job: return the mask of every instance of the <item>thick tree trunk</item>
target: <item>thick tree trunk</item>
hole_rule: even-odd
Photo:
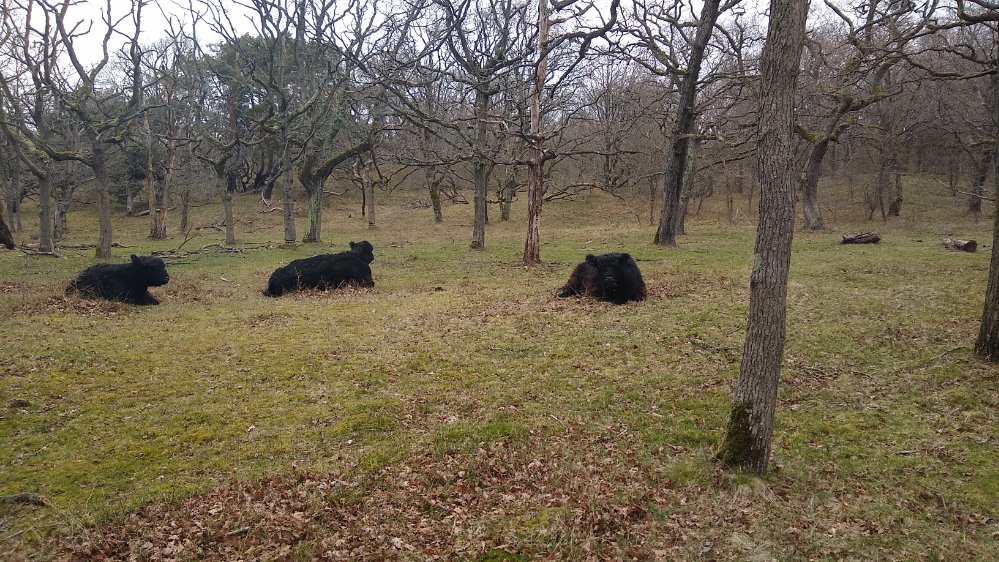
[[[516,177],[511,174],[503,183],[502,189],[500,191],[500,203],[499,201],[501,215],[500,220],[505,223],[510,220],[512,205],[515,198],[518,187]]]
[[[523,262],[528,265],[539,264],[541,260],[540,253],[540,225],[543,202],[544,186],[544,170],[545,156],[544,147],[545,139],[541,129],[541,101],[547,74],[547,52],[550,30],[550,22],[549,17],[550,9],[548,0],[539,0],[538,13],[539,51],[542,55],[537,64],[531,95],[531,116],[529,141],[530,145],[530,156],[527,167],[528,187],[527,232],[523,257]]]
[[[683,76],[677,116],[673,131],[672,147],[667,156],[663,205],[660,221],[654,243],[661,245],[676,246],[676,239],[680,210],[680,197],[682,189],[684,173],[687,166],[687,156],[696,119],[695,104],[700,71],[705,51],[711,37],[719,12],[720,0],[705,0],[690,54],[687,70]]]
[[[180,193],[180,206],[179,204],[180,221],[179,228],[182,233],[186,233],[188,228],[189,221],[190,201],[190,186],[186,186]]]
[[[794,191],[796,186],[793,143],[794,95],[808,11],[808,0],[771,0],[770,25],[761,60],[761,96],[758,128],[761,187],[760,217],[750,280],[750,302],[746,336],[738,381],[734,393],[733,406],[724,441],[717,457],[727,466],[745,469],[761,476],[768,471],[779,375],[785,339],[787,283],[794,223]]]
[[[54,252],[53,236],[51,183],[47,170],[43,167],[44,175],[38,178],[39,188],[39,215],[40,219],[39,228],[39,250],[45,252]]]
[[[72,202],[72,195],[73,191],[68,189],[57,189],[56,214],[54,224],[54,237],[57,241],[62,239],[68,230],[68,225],[67,214]]]
[[[125,187],[125,212],[126,216],[131,217],[135,215],[135,210],[134,206],[135,198],[135,190],[131,184],[131,182]]]
[[[683,184],[680,196],[680,204],[676,229],[677,235],[685,235],[685,219],[687,214],[691,192],[693,188],[693,183],[696,172],[696,159],[699,143],[695,142],[688,151],[686,168],[684,173]]]
[[[487,114],[490,94],[484,88],[477,89],[474,109],[476,118],[475,153],[473,165],[474,197],[474,213],[472,241],[470,247],[477,250],[485,250],[485,228],[487,220],[487,213],[486,204],[491,166],[485,154],[485,150],[487,126]]]
[[[303,238],[303,243],[319,243],[321,239],[322,211],[323,193],[322,182],[305,184],[303,183],[309,197],[308,202],[306,218],[306,232]]]
[[[811,148],[802,181],[802,207],[804,218],[804,228],[808,230],[821,230],[825,227],[818,200],[818,183],[821,173],[821,166],[831,141],[826,137],[814,144]]]
[[[12,234],[8,226],[4,220],[3,212],[0,208],[0,244],[11,250],[16,247]]]
[[[290,132],[285,124],[282,129],[282,137],[284,140],[284,145],[281,168],[284,175],[283,195],[284,215],[284,243],[289,246],[294,246],[297,239],[294,218],[294,205],[293,176],[292,170]]]
[[[366,216],[369,230],[376,228],[376,224],[375,209],[376,205],[375,196],[375,183],[372,176],[372,168],[374,164],[373,160],[370,166],[362,156],[360,159],[361,166],[362,186],[364,191]]]
[[[891,199],[888,210],[888,215],[891,216],[899,217],[903,200],[901,175],[898,171],[898,165],[897,160],[893,158],[892,163],[894,170],[891,194]]]
[[[95,173],[96,187],[96,199],[99,223],[99,233],[95,256],[99,259],[106,259],[111,257],[112,239],[112,224],[108,172],[106,164],[106,153],[103,144],[95,139],[91,142],[92,150],[91,167]]]
[[[425,169],[425,184],[428,190],[434,215],[435,223],[439,224],[443,222],[442,204],[440,190],[440,184],[443,179],[442,175],[439,179],[436,175],[436,167],[430,166]]]
[[[980,357],[989,361],[999,363],[999,242],[999,208],[996,209],[993,221],[993,238],[988,281],[982,318],[979,334],[975,347],[975,353]],[[999,78],[992,79],[992,92],[991,115],[995,129],[999,132]],[[994,196],[999,202],[999,159],[993,155],[992,163],[993,169]],[[994,61],[995,66],[999,69],[999,52]],[[999,45],[999,33],[995,33],[994,40]],[[999,150],[999,141],[993,149]]]
[[[13,233],[19,232],[23,227],[21,220],[20,210],[21,204],[19,200],[19,195],[13,195],[7,199],[7,210],[10,217],[10,222],[9,226]],[[12,182],[17,180],[11,180]]]
[[[985,185],[991,168],[996,155],[995,149],[989,149],[983,156],[983,157],[976,167],[972,185],[972,194],[969,198],[968,205],[969,212],[975,217],[976,221],[980,217],[982,206],[983,195],[986,189]]]
[[[155,180],[147,180],[149,189],[150,238],[157,240],[162,240],[166,238],[166,222],[168,210],[169,193],[176,153],[176,141],[170,140],[167,144],[167,150],[162,187],[158,188]],[[152,156],[152,138],[150,134],[147,149],[147,177],[152,178],[153,167]]]

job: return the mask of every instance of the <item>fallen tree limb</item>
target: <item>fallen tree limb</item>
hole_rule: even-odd
[[[841,244],[878,244],[881,240],[881,235],[877,232],[861,232],[859,233],[850,233],[843,236],[842,239]]]
[[[49,499],[36,493],[22,493],[20,494],[5,496],[0,496],[0,504],[17,504],[41,506],[46,507],[51,506],[51,503]]]
[[[977,242],[974,240],[963,240],[957,239],[945,238],[942,240],[944,248],[953,251],[962,251],[972,253],[977,250]]]

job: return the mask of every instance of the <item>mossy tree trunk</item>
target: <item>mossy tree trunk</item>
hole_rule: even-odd
[[[789,270],[794,219],[794,192],[796,185],[793,142],[794,95],[805,31],[809,0],[771,0],[769,30],[760,65],[762,78],[758,132],[761,187],[760,217],[750,280],[750,299],[747,329],[739,375],[734,394],[733,406],[725,437],[717,457],[726,466],[744,469],[759,475],[766,474],[769,462],[779,374],[785,342],[787,279]]]

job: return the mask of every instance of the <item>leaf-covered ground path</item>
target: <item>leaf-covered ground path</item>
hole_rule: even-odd
[[[175,503],[154,503],[105,525],[63,538],[59,557],[69,560],[484,560],[772,560],[776,558],[910,560],[920,552],[896,543],[892,522],[861,517],[855,507],[873,500],[863,488],[837,490],[826,499],[803,503],[792,500],[794,483],[777,475],[767,481],[737,479],[718,471],[708,485],[678,484],[639,451],[626,426],[607,427],[601,434],[581,434],[582,425],[555,419],[551,431],[476,445],[470,449],[419,453],[377,471],[342,474],[295,473],[231,485]],[[987,560],[991,554],[975,536],[996,532],[995,522],[983,514],[969,513],[931,496],[920,498],[886,495],[882,500],[916,516],[946,521],[962,531],[939,545],[941,559]],[[683,448],[671,448],[659,453],[678,458],[688,453]],[[850,542],[864,542],[864,552],[851,550]],[[783,536],[778,545],[765,537]]]

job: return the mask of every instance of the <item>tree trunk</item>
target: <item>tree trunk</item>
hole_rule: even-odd
[[[10,217],[10,224],[9,226],[13,233],[19,232],[23,227],[21,220],[20,209],[21,203],[19,200],[19,194],[10,197],[7,201],[7,210]],[[17,180],[11,180],[12,182]]]
[[[485,228],[487,220],[486,202],[488,190],[488,182],[491,168],[485,154],[485,149],[487,126],[487,113],[489,101],[489,92],[484,87],[477,89],[474,108],[476,121],[476,127],[473,170],[474,186],[474,216],[471,249],[485,250]]]
[[[696,159],[699,143],[695,141],[688,152],[687,156],[687,160],[680,197],[680,205],[678,214],[676,235],[685,235],[685,217],[686,217],[695,174],[696,174]]]
[[[92,149],[91,167],[95,173],[96,187],[96,199],[99,222],[99,233],[95,256],[99,259],[106,259],[111,257],[112,237],[112,224],[108,173],[106,163],[106,155],[105,148],[100,140],[93,139],[91,143]]]
[[[518,184],[515,176],[512,173],[504,182],[500,191],[500,201],[501,221],[506,222],[510,220],[512,205],[514,199],[518,188]]]
[[[307,184],[303,182],[309,198],[308,202],[306,220],[306,232],[303,238],[303,243],[319,243],[321,240],[321,232],[322,218],[323,186],[321,181],[316,182],[314,181]]]
[[[54,224],[54,239],[57,241],[62,239],[68,230],[68,223],[67,216],[68,210],[71,205],[74,189],[65,187],[62,187],[56,190],[57,195],[56,204],[56,214]]]
[[[428,189],[433,210],[435,223],[439,224],[443,222],[443,217],[440,190],[440,184],[443,179],[443,175],[439,178],[436,177],[436,167],[430,166],[425,169],[425,182]]]
[[[370,165],[366,162],[364,158],[360,157],[361,168],[362,186],[365,193],[365,200],[366,216],[369,229],[374,229],[376,226],[375,209],[376,205],[375,198],[375,183],[372,174],[372,168],[375,164],[373,159]]]
[[[540,253],[540,225],[543,202],[544,186],[544,166],[545,158],[544,147],[545,139],[541,129],[541,100],[546,80],[548,59],[547,53],[550,30],[550,22],[549,17],[550,9],[548,0],[539,0],[538,10],[538,51],[541,55],[536,67],[530,100],[531,104],[531,112],[530,133],[528,139],[530,146],[530,156],[527,167],[528,189],[527,232],[523,257],[523,262],[528,265],[539,264],[541,260]]]
[[[750,279],[750,301],[746,336],[738,380],[734,394],[732,410],[725,438],[716,458],[729,467],[742,468],[761,476],[768,471],[779,375],[785,340],[787,283],[794,223],[794,193],[796,185],[793,142],[794,95],[808,12],[808,0],[771,0],[768,36],[761,57],[761,94],[758,131],[758,157],[761,181],[760,217]]]
[[[700,71],[705,51],[712,35],[713,29],[718,17],[720,0],[705,0],[690,54],[687,70],[683,76],[677,118],[673,130],[672,147],[667,156],[662,214],[654,243],[661,245],[676,246],[676,237],[680,211],[680,198],[685,170],[687,166],[687,155],[696,119],[695,104]]]
[[[190,186],[188,185],[180,192],[180,223],[179,227],[181,232],[186,233],[188,228],[189,221],[190,199]]]
[[[996,149],[990,148],[983,156],[982,160],[977,164],[972,186],[972,195],[969,197],[968,206],[969,213],[973,215],[977,221],[980,216],[982,208],[982,200],[988,175],[996,156]]]
[[[294,205],[293,176],[292,170],[290,132],[288,125],[284,124],[282,127],[282,137],[284,141],[284,145],[281,168],[284,175],[283,195],[284,215],[284,243],[289,246],[294,246],[297,238],[294,217]]]
[[[150,238],[157,240],[166,239],[166,220],[168,211],[169,193],[176,153],[176,141],[170,139],[167,143],[167,150],[164,171],[164,180],[161,188],[157,188],[156,181],[147,179],[149,191]],[[152,154],[152,138],[150,133],[147,149],[147,178],[152,178],[153,167]]]
[[[804,176],[802,180],[802,207],[804,218],[804,228],[808,230],[821,230],[825,228],[819,205],[817,188],[821,172],[821,166],[831,141],[827,136],[815,143],[810,150]]]
[[[126,216],[130,217],[135,215],[134,205],[135,197],[135,190],[131,182],[127,182],[125,189],[125,212]]]
[[[999,363],[999,247],[999,208],[996,209],[993,220],[993,238],[988,281],[982,319],[978,338],[975,347],[975,352],[977,356],[995,363]],[[992,84],[992,102],[991,106],[993,123],[995,130],[999,131],[999,79],[993,79]],[[999,202],[999,159],[993,155],[992,161],[993,169],[994,196]],[[999,52],[996,53],[995,68],[999,68]],[[999,45],[999,31],[994,36],[994,41]],[[993,149],[999,150],[999,141]]]
[[[42,177],[38,177],[39,189],[39,215],[40,219],[39,230],[39,250],[43,252],[54,252],[53,235],[52,213],[51,204],[52,200],[51,187],[51,182],[47,170],[44,166]]]
[[[894,180],[892,184],[892,195],[888,211],[889,216],[899,217],[902,203],[903,203],[901,173],[898,172],[898,165],[897,161],[894,157],[891,162],[896,171],[894,173]]]
[[[2,208],[0,208],[0,244],[11,250],[15,249],[16,245],[13,238],[10,230],[4,219]]]

